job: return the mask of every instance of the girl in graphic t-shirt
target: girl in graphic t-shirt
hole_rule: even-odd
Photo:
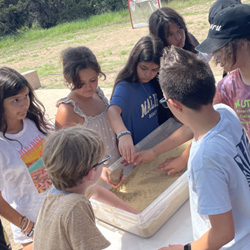
[[[5,67],[1,67],[0,70],[0,215],[10,221],[14,237],[15,243],[20,243],[24,246],[31,242],[35,224],[39,210],[45,197],[43,193],[50,187],[51,183],[45,171],[41,157],[41,155],[45,138],[51,128],[50,124],[44,119],[44,107],[37,99],[32,88],[25,78],[15,70]]]
[[[222,48],[215,52],[217,59],[217,63],[219,63],[229,74],[220,81],[217,86],[216,90],[216,94],[214,100],[214,104],[221,103],[227,104],[229,106],[234,109],[246,132],[250,139],[250,69],[250,29],[244,32],[249,34],[243,35],[238,38],[234,38],[230,41]]]

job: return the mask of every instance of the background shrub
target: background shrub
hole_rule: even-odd
[[[85,19],[90,16],[107,12],[112,11],[123,9],[127,7],[127,0],[0,0],[0,36],[16,33],[19,29],[25,26],[31,27],[33,22],[37,24],[43,28],[49,28],[61,23],[71,21],[82,18]]]

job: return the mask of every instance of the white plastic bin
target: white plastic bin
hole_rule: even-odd
[[[188,198],[188,186],[187,173],[185,172],[171,185],[148,206],[139,214],[137,215],[107,205],[99,202],[93,199],[91,201],[94,211],[96,217],[101,220],[116,227],[143,237],[150,237],[167,221]],[[181,125],[171,118],[136,145],[136,151],[150,148],[166,138],[181,126]],[[125,167],[120,163],[123,159],[122,157],[110,167],[111,171],[119,167],[123,167],[126,176],[130,174],[133,170],[133,163]],[[102,182],[103,186],[110,188],[106,183]]]

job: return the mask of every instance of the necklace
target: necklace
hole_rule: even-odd
[[[149,89],[149,93],[144,86],[143,82],[142,85],[142,86],[145,92],[148,96],[149,98],[150,96],[150,91]],[[150,89],[150,86],[149,87]]]

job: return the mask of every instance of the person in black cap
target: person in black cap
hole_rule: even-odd
[[[211,7],[209,10],[209,15],[208,19],[210,24],[212,23],[215,15],[217,14],[223,9],[230,6],[230,5],[237,4],[241,4],[241,0],[217,0]]]
[[[212,53],[216,58],[217,63],[226,70],[225,71],[230,73],[218,83],[216,93],[214,100],[214,104],[223,103],[228,105],[235,110],[249,138],[250,136],[250,5],[244,4],[234,4],[222,10],[214,16],[213,22],[211,24],[207,39],[195,48],[199,51],[207,53]]]
[[[210,24],[214,21],[213,20],[214,16],[218,13],[223,9],[230,6],[230,5],[237,4],[241,4],[241,0],[217,0],[211,7],[209,10],[209,15],[208,20]],[[227,73],[224,69],[223,73],[223,77],[224,77],[228,74]]]

